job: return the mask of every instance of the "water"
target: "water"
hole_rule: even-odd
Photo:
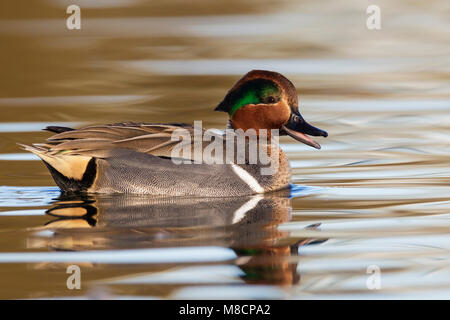
[[[450,298],[450,189],[450,45],[449,1],[434,1],[430,3],[380,1],[383,29],[370,32],[365,26],[367,4],[359,1],[286,1],[275,5],[261,1],[210,2],[116,1],[111,3],[79,1],[82,11],[82,30],[69,31],[65,27],[65,1],[44,0],[27,3],[27,9],[14,2],[1,3],[0,28],[2,72],[0,90],[0,298],[275,298],[300,299],[347,298]],[[265,68],[282,72],[297,85],[301,111],[307,120],[330,133],[319,152],[285,137],[281,143],[293,166],[292,190],[271,195],[228,199],[181,198],[173,199],[138,196],[113,196],[61,197],[44,165],[34,155],[22,153],[16,143],[28,144],[43,141],[49,134],[39,130],[49,124],[73,126],[122,121],[166,122],[203,120],[204,127],[223,128],[227,115],[211,112],[234,82],[251,68]],[[81,290],[68,290],[66,267],[75,264],[81,268]],[[373,281],[380,271],[380,282]]]

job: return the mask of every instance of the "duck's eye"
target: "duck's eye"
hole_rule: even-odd
[[[295,115],[293,115],[293,121],[296,122],[302,122],[302,120],[299,116]]]
[[[273,103],[277,100],[272,96],[268,96],[270,97],[267,97],[266,101],[268,102],[266,103]]]

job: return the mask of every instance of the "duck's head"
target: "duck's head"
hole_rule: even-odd
[[[284,76],[276,72],[260,70],[253,70],[242,77],[229,91],[221,103],[216,107],[215,111],[223,111],[229,114],[233,128],[245,130],[250,129],[255,129],[258,133],[260,129],[280,129],[280,135],[288,135],[299,141],[315,148],[320,149],[320,145],[307,135],[328,137],[327,132],[308,124],[303,118],[298,110],[298,99],[296,90],[293,84]]]

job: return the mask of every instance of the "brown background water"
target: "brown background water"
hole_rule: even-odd
[[[97,297],[194,298],[450,298],[450,190],[450,6],[448,1],[267,1],[142,1],[138,0],[78,1],[82,11],[82,30],[67,30],[65,8],[72,2],[63,0],[2,1],[0,5],[0,137],[0,298]],[[62,199],[44,165],[32,155],[23,153],[16,144],[42,142],[49,134],[39,130],[49,124],[73,125],[127,121],[167,122],[203,120],[204,127],[223,128],[227,115],[211,112],[234,82],[244,73],[255,68],[279,71],[291,79],[298,88],[301,112],[307,120],[329,132],[320,152],[283,137],[282,146],[292,163],[294,188],[289,199],[285,194],[249,199],[152,199],[148,197],[116,196]],[[381,7],[382,29],[374,32],[366,29],[366,7],[372,3]],[[81,266],[82,290],[67,290],[67,265]],[[373,267],[381,271],[381,289],[371,291],[367,285]],[[239,207],[256,205],[243,216]]]

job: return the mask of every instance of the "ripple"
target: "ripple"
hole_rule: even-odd
[[[80,262],[87,262],[107,264],[131,264],[154,263],[188,263],[209,262],[226,261],[234,259],[237,257],[234,251],[228,248],[216,247],[186,247],[182,248],[146,249],[118,250],[92,251],[74,252],[22,252],[0,253],[0,263],[38,263],[43,261],[55,263]]]
[[[50,126],[55,126],[76,127],[81,126],[84,122],[9,122],[7,123],[0,123],[0,132],[10,133],[15,132],[33,132],[42,131],[45,127]]]
[[[110,104],[122,104],[131,102],[135,103],[149,100],[152,96],[124,95],[105,95],[103,96],[66,96],[44,97],[28,97],[6,98],[0,98],[0,106],[12,106],[16,107],[23,106],[44,106],[49,107],[53,106],[57,107],[61,107],[69,105],[101,105],[110,106]]]
[[[394,72],[397,70],[403,70],[408,69],[412,71],[420,60],[414,59],[384,59],[285,59],[281,60],[273,59],[207,59],[185,60],[140,60],[115,63],[126,68],[132,68],[143,72],[147,72],[168,75],[236,75],[243,74],[253,69],[278,70],[276,71],[285,74],[334,74],[343,75],[347,74],[376,73]]]
[[[210,283],[243,283],[243,281],[238,277],[246,274],[236,266],[228,265],[218,265],[216,266],[201,266],[177,268],[174,270],[169,270],[164,273],[152,273],[143,275],[141,274],[133,276],[128,276],[122,279],[105,280],[106,283],[113,284],[173,284],[204,283],[202,284]]]
[[[41,159],[37,156],[31,153],[9,153],[7,154],[0,154],[0,162],[1,160],[12,161],[26,161],[35,160],[39,160]]]
[[[286,293],[281,290],[271,286],[257,285],[251,286],[247,285],[247,286],[234,285],[232,286],[209,286],[205,287],[197,286],[185,287],[175,292],[170,298],[177,299],[233,299],[233,300],[240,299],[279,299],[286,298]]]
[[[45,215],[45,210],[16,210],[12,211],[0,211],[0,216],[28,216]]]
[[[60,190],[56,187],[20,187],[4,186],[0,186],[0,207],[18,207],[41,206],[46,206],[52,203],[54,199],[60,195]]]

